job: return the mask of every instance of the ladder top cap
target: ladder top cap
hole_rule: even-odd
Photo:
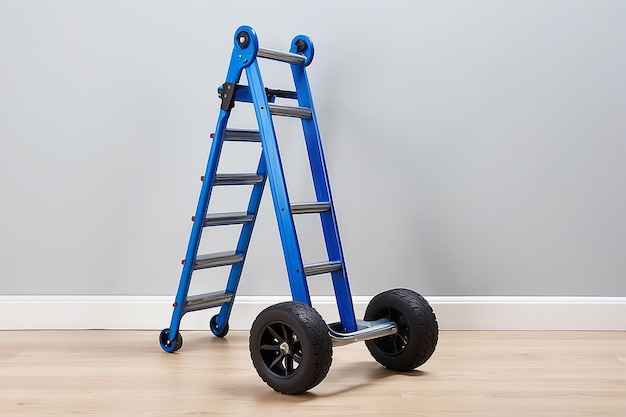
[[[304,66],[308,66],[311,62],[313,58],[314,54],[314,46],[312,40],[308,36],[304,35],[298,35],[292,40],[291,44],[290,53],[300,54],[305,56]]]
[[[234,42],[235,48],[240,49],[242,54],[247,53],[250,55],[250,61],[256,56],[259,47],[258,42],[258,38],[253,28],[249,26],[243,26],[239,27],[236,31],[234,37]]]
[[[234,40],[235,48],[239,50],[242,56],[247,56],[247,60],[243,62],[248,65],[255,59],[259,50],[259,44],[257,35],[255,31],[252,27],[246,25],[242,25],[235,31]],[[289,53],[293,54],[302,55],[304,58],[303,66],[308,66],[312,61],[314,53],[314,48],[313,43],[309,37],[305,35],[297,35],[292,41]]]

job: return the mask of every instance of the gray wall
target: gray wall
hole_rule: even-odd
[[[174,295],[199,188],[219,105],[214,89],[224,81],[235,28],[244,23],[255,27],[264,47],[286,49],[294,34],[307,33],[315,42],[316,56],[309,72],[329,167],[353,294],[369,295],[394,286],[408,286],[428,295],[567,295],[626,296],[626,25],[625,1],[254,1],[226,2],[188,1],[0,1],[0,294],[71,294]],[[243,295],[288,294],[288,289],[271,201],[265,197],[240,290]],[[281,140],[293,200],[305,200],[310,186],[302,167],[300,140]],[[306,259],[316,261],[320,254],[313,225],[301,225]],[[225,155],[223,168],[254,162],[255,154]],[[223,274],[219,272],[193,284],[221,289]],[[267,66],[266,84],[281,88],[279,78],[281,67]],[[328,294],[330,287],[322,276],[311,285],[314,294]],[[228,239],[218,233],[205,249]],[[297,125],[284,125],[287,136],[295,135]],[[242,109],[241,124],[249,122]],[[235,194],[220,201],[234,202]]]

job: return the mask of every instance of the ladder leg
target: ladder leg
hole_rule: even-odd
[[[246,70],[246,74],[255,106],[256,115],[263,140],[263,155],[267,167],[267,171],[283,248],[292,296],[294,300],[311,305],[310,295],[304,272],[304,268],[294,222],[290,207],[285,178],[277,143],[276,136],[263,83],[257,62],[255,61]]]
[[[173,313],[169,329],[169,340],[174,340],[179,329],[181,319],[185,313],[185,305],[191,281],[193,266],[199,246],[203,228],[203,222],[200,220],[193,222],[192,229],[186,253],[182,272],[175,300]],[[222,110],[219,116],[215,134],[212,143],[195,215],[195,219],[204,219],[206,216],[209,202],[212,190],[212,180],[215,176],[219,159],[221,153],[223,142],[223,135],[228,119],[230,113],[226,111]]]
[[[222,147],[224,134],[232,106],[234,90],[229,94],[222,94],[222,104],[210,152],[203,183],[195,215],[195,219],[204,219],[206,215],[213,184]],[[193,269],[193,264],[197,254],[203,227],[202,221],[194,221],[174,305],[174,309],[169,329],[168,342],[176,339],[182,317],[185,313],[185,307]],[[246,57],[258,48],[257,39],[252,28],[246,27],[254,36],[242,31],[247,37],[246,41],[237,33],[235,39],[238,46],[233,49],[225,84],[233,86],[238,83],[242,72],[252,62]]]
[[[313,107],[313,103],[305,67],[297,65],[291,65],[292,72],[298,95],[298,105],[311,109],[312,117],[308,119],[302,118],[302,124],[316,195],[318,201],[327,201],[331,203],[331,210],[321,214],[321,222],[329,260],[342,260],[342,269],[332,273],[332,280],[342,326],[346,332],[357,331],[356,321],[349,283],[336,218],[330,187],[330,184],[319,131]]]

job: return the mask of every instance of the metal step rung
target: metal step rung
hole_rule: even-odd
[[[229,294],[222,291],[214,292],[189,296],[186,301],[184,309],[186,313],[187,312],[210,308],[220,306],[232,300],[234,294]]]
[[[320,213],[330,211],[330,203],[326,202],[315,202],[313,203],[296,203],[291,205],[292,214],[301,214]]]
[[[342,269],[342,263],[339,261],[329,261],[327,262],[317,263],[304,266],[304,272],[306,276],[310,276],[332,272],[338,270]]]
[[[309,119],[312,118],[312,112],[310,108],[302,107],[285,106],[279,105],[269,104],[269,109],[272,115],[283,116],[296,117]]]
[[[249,142],[261,142],[261,137],[259,131],[249,130],[245,130],[229,129],[224,132],[224,140],[228,141]]]
[[[193,266],[194,271],[195,270],[216,267],[220,266],[231,265],[235,263],[240,262],[244,259],[244,254],[238,253],[234,251],[228,251],[226,252],[222,252],[210,254],[201,255],[197,256]]]
[[[271,89],[266,87],[265,90],[268,97],[268,101],[272,102],[274,101],[269,99],[273,98],[280,98],[293,99],[297,99],[297,92],[295,91],[276,89]]]
[[[259,47],[258,49],[257,56],[263,58],[275,60],[292,64],[298,64],[303,65],[306,59],[305,56],[288,52],[284,52],[271,49],[263,48]]]
[[[210,214],[206,216],[204,223],[204,227],[213,226],[230,225],[237,224],[241,224],[251,222],[254,218],[254,216],[245,212],[231,212],[227,213],[220,213]]]
[[[252,173],[248,174],[217,174],[215,178],[214,185],[218,186],[229,185],[251,185],[262,182],[265,178],[261,175],[257,175],[256,173]]]

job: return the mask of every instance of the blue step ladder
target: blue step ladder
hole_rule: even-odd
[[[170,326],[160,333],[160,345],[167,353],[181,349],[180,321],[186,313],[220,306],[220,312],[210,320],[210,328],[215,336],[224,337],[228,331],[228,324],[251,238],[265,184],[269,180],[293,301],[311,306],[311,298],[307,282],[308,277],[321,274],[330,274],[337,304],[340,322],[327,325],[328,336],[333,346],[396,335],[399,327],[388,317],[369,321],[356,320],[337,223],[323,150],[306,69],[312,61],[314,53],[313,43],[307,36],[299,35],[294,38],[289,52],[260,48],[255,31],[250,26],[241,26],[235,33],[233,50],[225,83],[218,88],[221,105],[196,211],[176,297]],[[276,117],[300,118],[302,125],[315,193],[315,202],[292,204],[289,198],[273,120]],[[304,265],[293,216],[316,214],[320,216],[328,261]],[[226,174],[218,172],[218,163],[224,142],[261,142],[262,152],[255,172]],[[207,213],[214,187],[252,185],[247,211],[222,213]],[[242,224],[236,250],[207,254],[197,254],[204,228]],[[290,65],[296,91],[268,89],[264,85],[258,63],[259,58],[283,62]],[[194,295],[188,295],[194,271],[222,266],[231,266],[225,290]],[[252,103],[258,124],[258,131],[227,128],[230,115],[236,102]],[[290,106],[275,104],[277,98],[294,101]],[[277,353],[289,356],[283,343]],[[240,84],[244,69],[247,85]],[[299,388],[309,389],[311,384],[305,384]]]

